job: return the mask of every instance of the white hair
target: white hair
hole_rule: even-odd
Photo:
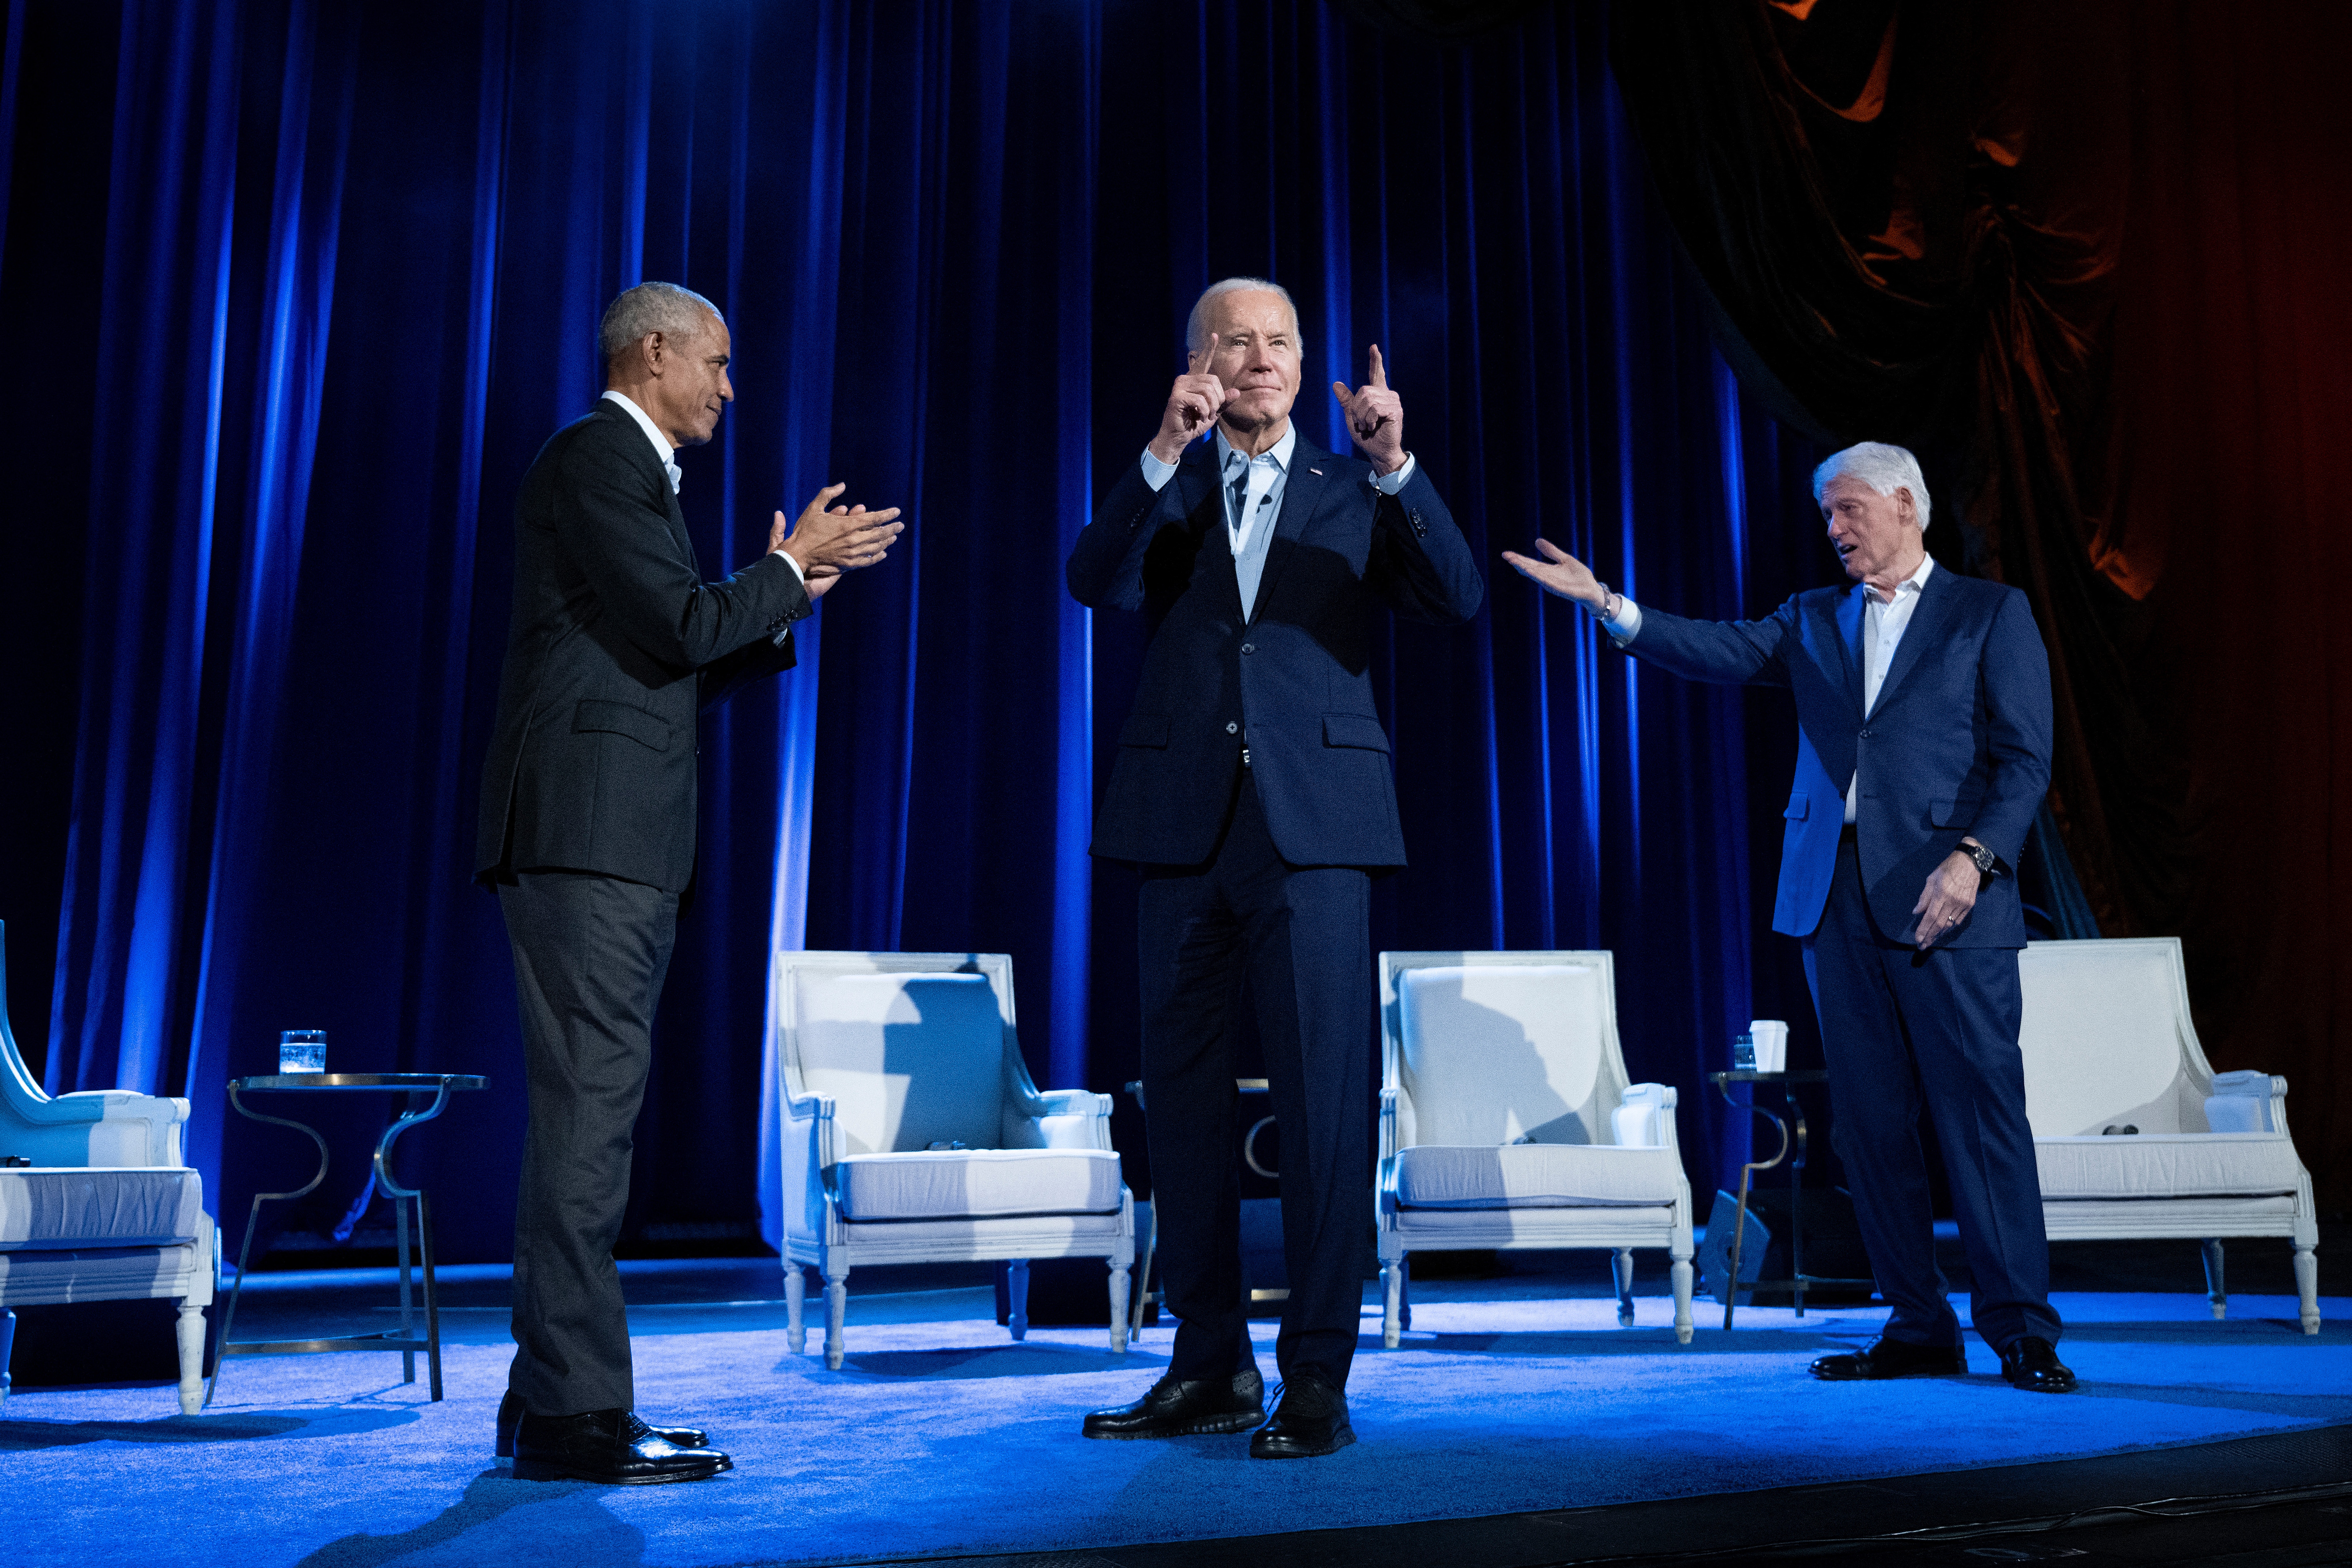
[[[690,341],[705,331],[704,310],[713,318],[722,319],[717,307],[703,296],[674,284],[651,280],[628,289],[616,297],[603,316],[597,338],[602,363],[608,367],[619,356],[647,335],[656,331],[680,342]]]
[[[1930,500],[1921,468],[1914,453],[1900,446],[1865,441],[1835,453],[1817,467],[1812,477],[1812,497],[1818,504],[1827,485],[1838,478],[1850,478],[1866,485],[1881,496],[1891,497],[1898,487],[1910,490],[1919,527],[1924,531],[1930,521]]]
[[[1197,353],[1205,349],[1210,330],[1207,324],[1207,313],[1211,301],[1223,295],[1243,291],[1269,291],[1279,297],[1292,315],[1294,341],[1302,351],[1299,313],[1292,298],[1281,285],[1265,279],[1253,277],[1231,277],[1213,283],[1201,294],[1189,315],[1186,331],[1186,345],[1189,351]]]

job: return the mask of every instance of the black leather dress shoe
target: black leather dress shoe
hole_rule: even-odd
[[[2061,1363],[2051,1342],[2037,1336],[2021,1336],[2001,1352],[2002,1375],[2012,1386],[2031,1392],[2061,1393],[2073,1392],[2077,1385],[2074,1373]]]
[[[1323,1457],[1355,1442],[1343,1393],[1316,1372],[1307,1369],[1284,1383],[1275,1415],[1253,1437],[1249,1450],[1253,1458],[1290,1458]]]
[[[524,1410],[520,1397],[510,1389],[504,1394],[498,1413],[494,1455],[500,1458],[511,1458],[514,1454],[515,1433]],[[699,1448],[709,1446],[708,1434],[701,1429],[690,1427],[648,1426],[648,1431],[680,1448]]]
[[[1229,1382],[1179,1380],[1164,1376],[1138,1402],[1119,1408],[1093,1412],[1085,1416],[1082,1428],[1085,1437],[1119,1440],[1241,1433],[1257,1426],[1264,1417],[1264,1389],[1261,1375],[1253,1365],[1235,1374]]]
[[[1883,1336],[1863,1352],[1825,1356],[1811,1362],[1810,1371],[1815,1377],[1830,1381],[1880,1380],[1898,1377],[1965,1374],[1967,1368],[1964,1352],[1958,1346],[1936,1347],[1911,1344]]]
[[[513,1476],[521,1480],[580,1480],[606,1485],[643,1485],[703,1479],[732,1468],[730,1457],[709,1447],[682,1448],[662,1438],[629,1411],[614,1409],[552,1418],[524,1414],[516,1431]]]

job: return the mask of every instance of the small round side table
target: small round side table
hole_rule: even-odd
[[[404,1382],[415,1382],[415,1352],[426,1352],[432,1401],[443,1398],[439,1328],[434,1276],[432,1232],[427,1198],[423,1190],[403,1187],[393,1176],[387,1161],[394,1143],[409,1128],[439,1116],[453,1092],[487,1089],[488,1079],[476,1075],[432,1073],[306,1073],[250,1076],[231,1080],[227,1087],[233,1108],[249,1120],[293,1128],[307,1134],[320,1149],[320,1167],[309,1183],[297,1190],[254,1194],[223,1325],[214,1373],[204,1400],[210,1405],[226,1361],[232,1356],[298,1354],[348,1351],[401,1351]],[[259,1113],[244,1104],[242,1095],[259,1092],[314,1094],[386,1092],[408,1094],[410,1107],[381,1135],[373,1152],[374,1184],[393,1199],[398,1250],[401,1328],[383,1333],[304,1341],[232,1342],[229,1336],[246,1277],[251,1242],[263,1202],[300,1199],[322,1184],[330,1165],[327,1142],[314,1128],[298,1121]],[[408,1206],[414,1204],[422,1270],[425,1335],[417,1338],[412,1307]],[[431,1100],[420,1110],[416,1103],[429,1095]]]

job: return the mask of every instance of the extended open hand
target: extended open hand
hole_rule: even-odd
[[[1610,595],[1591,571],[1582,563],[1540,537],[1534,542],[1540,560],[1508,551],[1502,552],[1503,560],[1549,593],[1605,611]]]

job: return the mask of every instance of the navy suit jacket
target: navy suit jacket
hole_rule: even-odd
[[[1087,607],[1143,611],[1153,627],[1136,697],[1096,819],[1094,855],[1148,864],[1198,865],[1211,858],[1233,797],[1244,743],[1275,847],[1292,865],[1402,866],[1405,860],[1386,735],[1375,708],[1369,669],[1376,615],[1384,609],[1443,625],[1467,620],[1481,605],[1485,587],[1468,547],[1421,463],[1394,498],[1377,491],[1368,462],[1323,451],[1299,434],[1252,616],[1244,618],[1212,441],[1194,446],[1157,493],[1131,462],[1074,544],[1066,570],[1070,593]]]
[[[1790,687],[1801,724],[1796,774],[1787,807],[1774,930],[1801,939],[1819,926],[1833,873],[1848,784],[1857,780],[1857,848],[1872,920],[1884,937],[1908,942],[1916,920],[1913,912],[1930,871],[1969,835],[2014,867],[2049,782],[2053,710],[2047,655],[2024,596],[2017,588],[1938,568],[1929,575],[1871,712],[1863,713],[1863,584],[1798,594],[1764,620],[1698,622],[1643,607],[1641,627],[1626,649],[1647,662],[1694,679]],[[2003,875],[1983,887],[1971,913],[1938,945],[2017,949],[2027,942],[2015,877]]]

